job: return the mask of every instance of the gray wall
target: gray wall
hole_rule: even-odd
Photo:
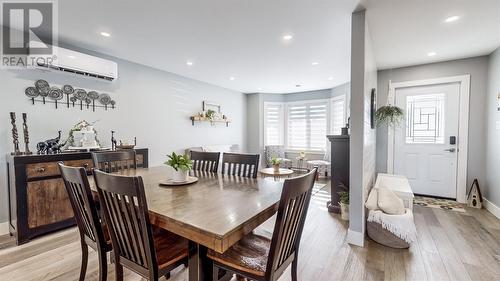
[[[486,130],[487,134],[486,143],[486,180],[485,185],[480,185],[483,190],[483,196],[497,206],[500,206],[500,175],[499,171],[500,163],[500,111],[497,110],[498,102],[498,95],[500,95],[500,48],[489,56],[488,83],[488,88],[486,100],[486,113],[487,125]]]
[[[138,146],[150,148],[150,165],[161,165],[165,160],[166,154],[192,146],[224,144],[238,144],[245,150],[246,128],[246,102],[244,94],[126,61],[113,58],[119,65],[119,78],[114,82],[104,82],[64,73],[46,72],[38,70],[0,71],[0,84],[2,86],[0,109],[0,154],[3,160],[0,161],[0,222],[7,221],[7,203],[5,155],[12,151],[11,130],[8,112],[27,112],[30,132],[31,147],[33,151],[37,142],[57,136],[57,130],[62,130],[66,137],[70,127],[82,119],[90,121],[101,120],[94,125],[99,134],[99,138],[104,146],[110,146],[110,130],[116,130],[118,139],[137,137]],[[106,111],[99,109],[95,112],[63,107],[56,110],[53,105],[31,104],[24,94],[24,89],[40,77],[55,85],[71,84],[76,87],[110,93],[117,103],[117,109]],[[223,111],[234,121],[227,127],[222,125],[198,124],[192,126],[189,116],[201,110],[202,99],[220,103]],[[18,118],[18,128],[22,134],[21,123]]]
[[[378,106],[385,105],[387,101],[388,87],[389,79],[393,82],[397,82],[436,78],[468,74],[472,75],[471,76],[470,107],[469,124],[469,146],[468,157],[467,188],[471,185],[474,178],[478,179],[480,183],[485,181],[485,137],[486,133],[485,126],[484,115],[487,86],[488,58],[487,56],[478,57],[416,66],[387,70],[378,71]],[[387,160],[387,128],[380,127],[377,133],[377,172],[385,172]]]
[[[353,13],[352,20],[351,63],[351,102],[350,106],[351,114],[350,163],[350,220],[347,241],[356,245],[363,246],[365,227],[365,210],[364,203],[368,193],[372,186],[375,178],[376,138],[376,131],[371,129],[370,120],[370,106],[371,88],[377,88],[377,73],[375,59],[372,50],[371,36],[369,31],[368,24],[365,19],[365,10]]]

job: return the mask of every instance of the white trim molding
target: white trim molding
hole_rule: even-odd
[[[486,210],[487,210],[492,214],[499,219],[500,219],[500,207],[495,205],[494,203],[483,197],[483,203],[484,205]]]
[[[364,247],[364,235],[362,232],[354,231],[350,229],[349,228],[347,234],[346,238],[346,242],[352,245],[358,246],[360,247]]]
[[[9,234],[9,222],[7,221],[8,222],[4,222],[0,223],[0,236]]]
[[[468,138],[469,116],[470,77],[470,74],[464,75],[431,79],[410,81],[393,83],[389,80],[389,86],[388,103],[394,104],[396,91],[398,89],[411,87],[435,85],[451,83],[460,83],[460,92],[459,97],[460,102],[459,109],[459,122],[458,145],[457,184],[457,196],[456,200],[461,203],[466,203],[467,177]],[[387,172],[391,175],[394,171],[394,160],[395,138],[394,128],[388,130],[388,139]]]

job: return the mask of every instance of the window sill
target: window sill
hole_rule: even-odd
[[[323,155],[327,152],[323,151],[313,150],[301,150],[285,149],[285,153],[289,153],[298,154],[301,152],[305,152],[307,156],[308,155]]]

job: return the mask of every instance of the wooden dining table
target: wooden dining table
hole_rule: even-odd
[[[276,213],[282,189],[283,183],[271,179],[259,178],[249,178],[205,172],[191,171],[191,175],[198,178],[197,182],[189,185],[171,186],[162,186],[158,183],[167,179],[168,175],[168,169],[165,165],[128,171],[124,175],[142,177],[144,184],[151,224],[172,232],[189,240],[189,281],[212,280],[212,263],[206,256],[207,250],[211,249],[217,252],[222,253]],[[95,188],[91,175],[89,179],[94,192]]]

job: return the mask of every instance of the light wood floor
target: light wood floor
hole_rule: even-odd
[[[488,212],[484,210],[467,209],[466,214],[415,206],[415,220],[418,231],[418,241],[408,250],[389,249],[366,238],[366,246],[362,248],[348,245],[345,241],[347,224],[341,221],[337,215],[329,214],[324,206],[329,196],[328,190],[321,190],[313,196],[303,236],[299,258],[299,280],[306,281],[345,280],[476,280],[500,280],[500,221]],[[57,280],[66,281],[78,279],[81,253],[76,229],[74,228],[40,238],[22,246],[10,246],[0,240],[0,244],[8,248],[0,249],[0,280]],[[96,254],[91,251],[86,280],[97,280],[97,269]],[[187,280],[186,269],[180,268],[175,271],[170,280]],[[124,280],[142,280],[138,276],[126,270]],[[262,225],[261,230],[272,230],[272,220]],[[110,265],[108,280],[114,280],[114,271]],[[290,275],[288,270],[280,280],[290,280]]]

